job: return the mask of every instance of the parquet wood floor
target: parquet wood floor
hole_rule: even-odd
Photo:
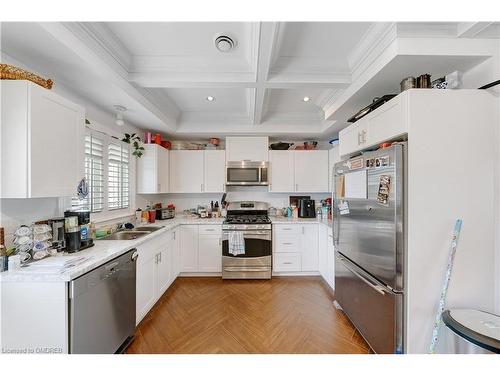
[[[193,278],[184,278],[177,279],[138,326],[135,339],[126,353],[176,353],[180,354],[197,353],[319,353],[360,354],[369,352],[368,346],[343,313],[336,310],[332,304],[333,296],[319,277],[275,277],[271,280],[225,280],[207,277]]]

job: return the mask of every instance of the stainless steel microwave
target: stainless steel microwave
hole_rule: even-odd
[[[260,162],[252,161],[246,161],[236,162],[226,162],[226,185],[230,186],[241,185],[251,186],[260,185],[268,185],[268,162],[264,161]]]

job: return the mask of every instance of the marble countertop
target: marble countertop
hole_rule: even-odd
[[[181,225],[192,224],[196,224],[200,225],[204,224],[213,225],[222,224],[225,218],[209,218],[211,219],[191,218],[186,216],[178,215],[175,218],[156,222],[149,226],[162,226],[163,228],[135,240],[96,240],[93,247],[71,254],[63,253],[32,263],[28,266],[15,270],[10,270],[0,273],[0,282],[68,282],[117,257],[136,247]],[[58,258],[64,259],[69,261],[86,256],[88,260],[69,269],[64,272],[60,273],[60,267],[51,266],[49,263],[53,263]]]
[[[68,282],[117,257],[136,247],[181,225],[195,224],[220,225],[224,222],[224,218],[195,218],[179,215],[174,218],[156,222],[150,226],[162,226],[163,228],[135,240],[96,240],[94,246],[76,253],[70,254],[64,253],[32,263],[28,266],[15,270],[11,270],[0,273],[0,282]],[[324,220],[313,218],[299,218],[295,219],[279,216],[272,216],[271,221],[275,224],[291,224],[318,223],[331,227],[331,220]],[[73,260],[82,257],[88,258],[87,260],[66,270],[61,273],[60,268],[53,265],[54,261],[60,263],[64,260]]]

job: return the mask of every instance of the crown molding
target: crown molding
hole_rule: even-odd
[[[490,26],[496,24],[493,22],[458,22],[456,29],[456,36],[460,38],[473,38],[481,32],[488,28]]]

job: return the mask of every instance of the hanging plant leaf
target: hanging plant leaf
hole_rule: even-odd
[[[132,144],[133,150],[132,155],[137,156],[135,157],[140,158],[143,154],[142,150],[145,148],[140,145],[141,140],[139,136],[137,136],[135,132],[131,134],[125,133],[123,138],[122,141],[128,144]]]

